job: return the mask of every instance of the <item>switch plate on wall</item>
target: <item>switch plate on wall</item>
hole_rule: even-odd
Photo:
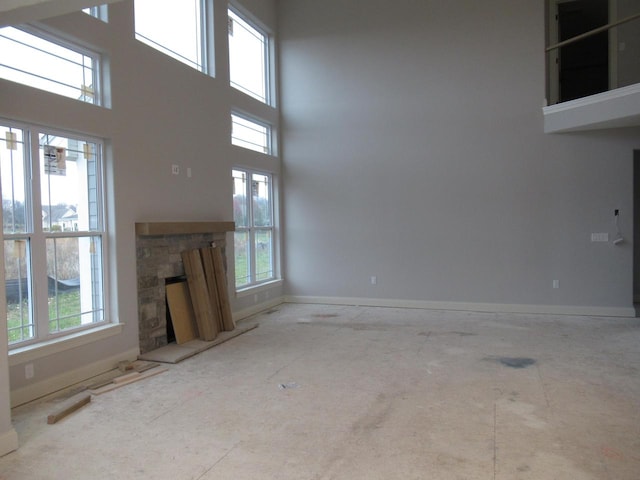
[[[591,236],[591,242],[608,242],[609,240],[609,234],[607,233],[592,233]]]

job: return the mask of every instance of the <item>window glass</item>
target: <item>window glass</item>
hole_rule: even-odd
[[[229,61],[230,75],[230,82],[232,86],[265,103],[269,102],[268,93],[268,36],[253,26],[233,10],[229,9],[228,14]]]
[[[4,253],[7,303],[6,308],[9,342],[13,344],[42,341],[60,332],[105,322],[104,292],[104,243],[106,236],[103,219],[102,178],[102,142],[93,139],[41,132],[34,126],[20,127],[5,124],[0,127],[0,173],[2,189]],[[34,158],[30,155],[32,151],[40,153]]]
[[[12,27],[0,28],[0,77],[36,88],[90,103],[99,104],[97,66],[99,59],[98,54],[78,47],[73,48],[40,36]]]
[[[202,0],[135,0],[135,37],[140,41],[162,52],[167,55],[200,71],[206,72],[205,57],[206,30],[204,28]]]
[[[267,125],[255,122],[244,117],[232,113],[232,144],[238,146],[259,152],[268,154],[272,154],[271,147],[271,128]]]
[[[235,283],[237,288],[246,288],[275,278],[274,261],[274,230],[272,196],[272,177],[268,174],[241,169],[234,169],[232,173],[234,185],[234,218],[236,225],[234,236]]]

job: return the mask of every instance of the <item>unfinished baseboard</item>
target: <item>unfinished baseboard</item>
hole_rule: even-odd
[[[422,309],[485,312],[492,313],[508,313],[554,315],[580,315],[610,317],[635,317],[635,311],[633,307],[608,307],[586,306],[542,305],[482,303],[428,301],[341,297],[291,296],[284,296],[284,303],[298,303],[348,305]]]
[[[119,361],[131,361],[136,360],[139,354],[139,348],[136,347],[121,353],[78,368],[24,387],[11,391],[11,408],[15,407],[29,402],[45,396],[113,369],[117,367]]]
[[[265,302],[260,303],[250,307],[233,313],[233,317],[234,323],[244,319],[261,312],[277,306],[285,302],[284,297],[277,297]]]
[[[15,450],[17,450],[18,446],[18,437],[16,431],[12,428],[9,430],[0,434],[0,456],[5,455]]]

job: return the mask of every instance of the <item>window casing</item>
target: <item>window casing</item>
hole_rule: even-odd
[[[234,249],[235,283],[236,290],[244,289],[276,279],[275,262],[275,233],[273,207],[273,176],[267,173],[238,168],[232,171],[233,183],[233,202],[235,227],[234,238]]]
[[[233,8],[228,8],[229,69],[231,86],[267,104],[272,104],[270,92],[270,54],[269,35]]]
[[[273,154],[272,143],[272,129],[270,125],[235,113],[231,113],[232,129],[232,133],[231,140],[232,144],[238,146],[251,150],[270,155]]]
[[[209,56],[213,53],[212,4],[211,0],[135,0],[135,38],[140,41],[181,62],[201,72],[213,75],[213,59]]]
[[[11,27],[0,28],[0,77],[35,88],[96,105],[101,105],[100,76],[100,67],[101,59],[99,54],[78,45],[72,44],[35,29],[26,29]]]
[[[102,154],[103,142],[98,139],[64,133],[0,120],[0,178],[2,193],[4,260],[6,288],[8,338],[11,347],[35,343],[71,332],[104,324],[106,320],[106,232],[104,215]]]

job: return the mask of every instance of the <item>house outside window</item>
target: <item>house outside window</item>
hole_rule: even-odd
[[[235,285],[237,290],[248,288],[275,279],[275,237],[273,206],[273,180],[271,174],[238,168],[232,171],[233,183],[233,204],[235,225],[234,242]]]
[[[106,247],[107,232],[105,228],[103,190],[102,140],[0,120],[0,181],[2,193],[4,260],[6,287],[8,336],[11,347],[40,342],[73,331],[91,328],[105,323]]]

